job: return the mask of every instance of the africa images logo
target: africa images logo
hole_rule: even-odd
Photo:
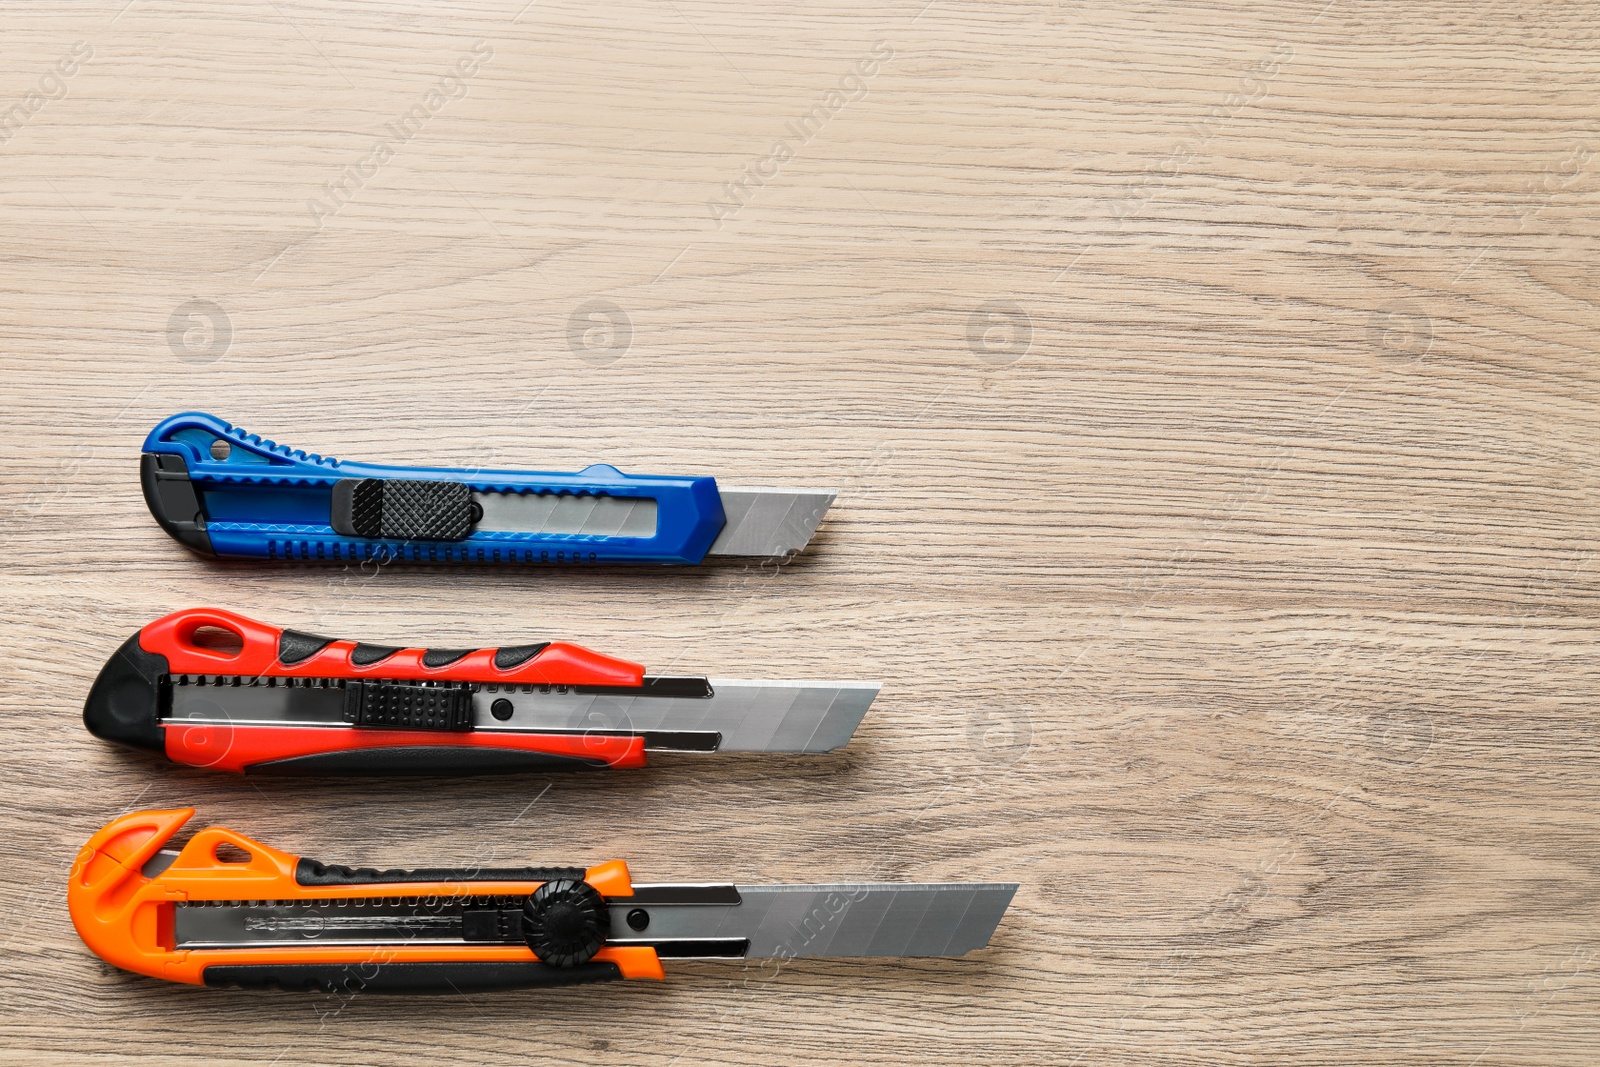
[[[712,217],[720,228],[724,220],[735,216],[753,197],[753,188],[760,188],[780,173],[784,164],[795,156],[798,149],[804,147],[848,104],[864,98],[868,91],[867,79],[876,75],[884,64],[894,57],[896,50],[885,41],[878,41],[868,55],[852,66],[851,72],[840,78],[837,88],[828,90],[817,103],[797,119],[787,122],[784,129],[789,136],[778,140],[768,154],[744,166],[741,179],[723,184],[721,191],[729,200],[726,204],[713,196],[707,202]]]
[[[6,143],[40,111],[51,101],[63,99],[68,93],[67,80],[78,74],[83,65],[94,57],[94,48],[89,42],[80,40],[38,80],[36,90],[27,92],[22,99],[0,113],[0,144]]]
[[[326,200],[321,196],[308,198],[307,207],[319,231],[327,218],[337,214],[395,153],[395,145],[402,145],[411,140],[451,100],[463,98],[468,94],[468,82],[494,54],[493,47],[481,39],[413,106],[384,128],[389,136],[379,139],[362,158],[344,168],[338,178],[323,185]]]

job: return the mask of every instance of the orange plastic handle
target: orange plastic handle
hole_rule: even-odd
[[[542,882],[466,880],[302,887],[294,876],[298,858],[217,826],[196,833],[167,868],[150,878],[141,869],[194,814],[193,808],[136,812],[119,818],[97,832],[77,855],[69,877],[68,908],[75,927],[92,952],[121,969],[173,981],[202,985],[206,966],[244,964],[367,964],[397,962],[535,962],[534,952],[525,945],[393,945],[384,947],[317,945],[229,949],[178,949],[174,937],[174,904],[185,901],[228,900],[299,900],[386,897],[442,897],[527,895]],[[603,947],[593,959],[615,964],[624,978],[664,978],[660,960],[652,947]],[[612,861],[588,869],[584,879],[605,897],[627,897],[634,894],[625,862]]]

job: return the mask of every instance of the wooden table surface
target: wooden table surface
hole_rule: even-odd
[[[719,2],[113,3],[53,9],[8,3],[0,46],[0,313],[7,616],[5,698],[0,1048],[11,1062],[298,1064],[1586,1064],[1600,1062],[1600,762],[1596,756],[1600,388],[1594,255],[1600,235],[1600,15],[1580,5],[1275,0],[1253,3]],[[65,872],[81,842],[121,811],[193,804],[203,818],[324,861],[389,865],[628,861],[643,880],[1005,879],[1023,885],[990,948],[960,960],[796,962],[775,976],[722,963],[675,965],[667,982],[405,1000],[189,989],[114,971],[85,951],[64,910]],[[731,677],[878,677],[885,689],[852,745],[829,758],[679,758],[615,776],[368,782],[249,780],[171,769],[92,739],[78,719],[86,687],[115,643],[163,612],[202,603],[340,637],[461,646],[560,636],[661,668]],[[135,475],[140,440],[159,417],[202,408],[281,442],[344,458],[566,470],[603,460],[630,471],[711,473],[731,484],[836,484],[840,495],[811,551],[786,566],[514,571],[228,566],[194,559],[149,521]]]

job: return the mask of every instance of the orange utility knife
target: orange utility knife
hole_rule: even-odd
[[[662,959],[959,956],[987,945],[1018,886],[1008,883],[772,885],[634,884],[621,860],[588,867],[379,870],[328,865],[282,852],[218,826],[195,833],[180,850],[167,847],[194,809],[142,811],[118,818],[91,838],[72,867],[67,899],[73,923],[90,949],[118,968],[182,983],[338,991],[445,992],[663,977]]]

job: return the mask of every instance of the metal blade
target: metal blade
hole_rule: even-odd
[[[471,497],[484,511],[475,528],[488,532],[649,538],[657,532],[658,502],[649,498],[626,498],[580,494],[476,492]],[[719,489],[725,519],[724,526],[708,553],[721,556],[779,556],[804,549],[836,495],[836,491],[761,488]]]
[[[805,490],[762,488],[723,488],[719,491],[726,519],[725,526],[708,551],[709,556],[780,556],[800,551],[808,544],[823,516],[837,496],[837,490]]]
[[[847,744],[880,689],[879,683],[843,681],[745,681],[712,679],[710,697],[635,696],[616,692],[545,692],[534,686],[532,692],[502,692],[487,684],[473,696],[475,729],[505,729],[527,731],[720,734],[716,751],[781,752],[824,752]],[[502,720],[490,710],[500,698],[512,703],[510,717]]]
[[[711,679],[707,696],[637,695],[619,689],[522,685],[473,684],[472,717],[474,731],[643,734],[651,748],[735,752],[825,752],[844,746],[850,740],[880,688],[879,683],[848,681],[752,681]],[[344,716],[344,692],[338,679],[307,680],[326,684],[264,685],[262,679],[238,679],[238,684],[193,684],[188,676],[178,676],[172,686],[168,720],[220,724],[294,724],[352,728]]]
[[[613,907],[611,939],[616,942],[699,941],[732,938],[749,939],[746,957],[958,956],[986,946],[1018,887],[1012,883],[940,884],[862,884],[739,886],[737,905],[672,905],[648,907],[649,924],[637,933],[626,923],[627,908]],[[635,891],[647,891],[655,887],[639,886]]]
[[[738,886],[638,885],[633,898],[610,898],[608,944],[652,946],[665,957],[741,958],[958,956],[986,946],[1015,893],[1016,883],[969,884],[867,884]],[[231,901],[180,903],[175,907],[174,932],[177,948],[230,948],[296,945],[521,943],[521,897],[430,898],[413,896],[304,901]]]
[[[575,494],[478,492],[471,497],[484,510],[476,528],[482,531],[559,535],[606,536],[647,538],[654,536],[657,524],[657,502],[649,498],[626,498]]]

